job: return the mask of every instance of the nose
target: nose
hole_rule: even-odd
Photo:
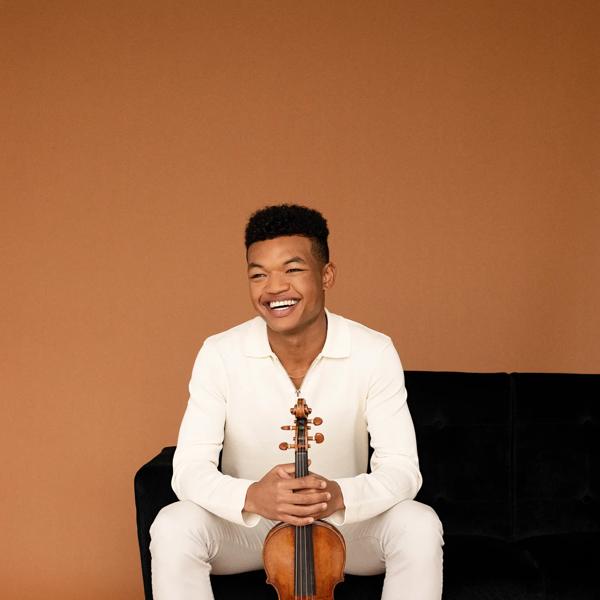
[[[274,271],[269,275],[267,282],[266,290],[265,291],[273,295],[283,292],[289,288],[289,282],[285,274],[285,273]]]

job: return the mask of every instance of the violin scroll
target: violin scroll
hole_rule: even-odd
[[[323,423],[323,419],[315,416],[312,420],[307,418],[313,410],[306,404],[304,399],[299,398],[295,406],[290,409],[291,414],[295,415],[295,420],[294,425],[285,425],[281,426],[282,430],[296,432],[293,438],[294,444],[290,444],[283,442],[279,444],[279,448],[284,451],[290,449],[306,449],[310,447],[309,441],[314,441],[318,444],[322,443],[325,439],[323,433],[317,433],[313,436],[306,436],[304,431],[311,430],[310,424],[318,427]],[[297,435],[299,430],[300,436]]]

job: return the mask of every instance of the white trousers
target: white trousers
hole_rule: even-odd
[[[209,574],[232,574],[263,568],[262,557],[263,542],[274,522],[262,518],[254,528],[239,526],[216,516],[190,501],[179,501],[165,507],[160,511],[151,527],[152,583],[154,600],[213,600]],[[386,572],[381,600],[440,600],[442,591],[443,540],[441,523],[433,509],[416,501],[405,500],[378,516],[363,522],[338,527],[346,542],[346,573],[358,575],[372,575]]]

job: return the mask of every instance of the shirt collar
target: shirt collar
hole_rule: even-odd
[[[348,324],[344,318],[329,311],[325,307],[325,311],[327,318],[327,331],[325,343],[319,355],[324,357],[341,358],[350,356],[350,334]],[[243,342],[245,355],[253,357],[263,357],[276,356],[271,348],[268,340],[266,323],[262,317],[258,316],[251,320]]]

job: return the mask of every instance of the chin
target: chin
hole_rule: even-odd
[[[292,329],[295,329],[299,324],[297,320],[285,319],[269,318],[268,315],[265,319],[269,326],[274,330],[280,331]]]
[[[285,318],[279,319],[275,318],[271,318],[270,319],[268,315],[264,318],[266,322],[268,327],[273,331],[280,333],[290,333],[298,329],[302,324],[297,318],[291,319]]]

